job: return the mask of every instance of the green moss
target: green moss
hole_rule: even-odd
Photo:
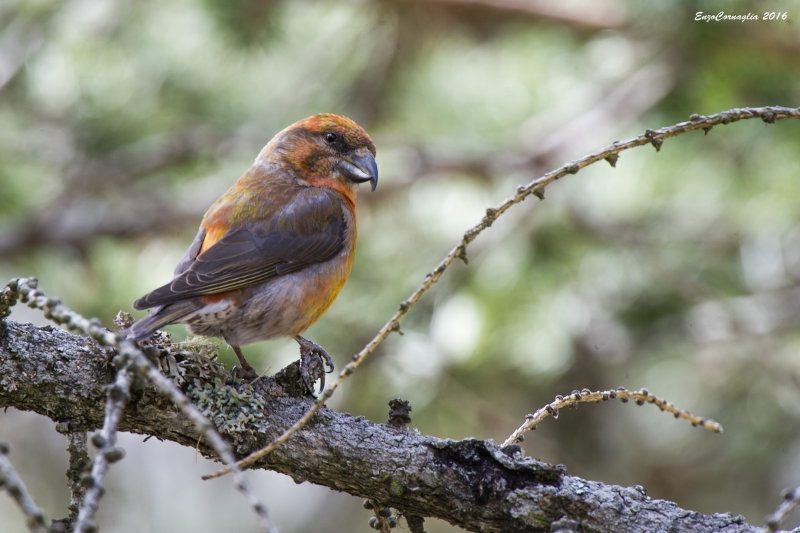
[[[399,497],[403,495],[405,491],[405,486],[400,483],[396,480],[390,478],[389,485],[389,492],[390,496],[395,497]]]

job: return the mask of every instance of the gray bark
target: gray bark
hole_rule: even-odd
[[[437,517],[470,531],[497,532],[595,531],[600,532],[757,532],[741,517],[728,514],[706,515],[682,509],[672,502],[648,498],[641,488],[608,485],[567,475],[564,466],[553,466],[522,455],[515,449],[501,450],[495,442],[467,439],[459,441],[440,439],[323,408],[306,427],[254,467],[282,472],[299,482],[306,481],[372,500],[399,510],[406,517]],[[98,346],[93,340],[53,328],[0,320],[0,406],[36,412],[76,430],[95,430],[103,425],[105,386],[114,381],[115,369],[110,365],[112,351]],[[235,381],[220,365],[175,344],[167,350],[152,348],[147,352],[214,423],[239,457],[262,448],[303,415],[312,402],[303,392],[294,364],[272,378],[263,379],[253,387]],[[133,382],[131,398],[120,421],[120,430],[152,436],[194,448],[199,438],[191,422],[141,377]],[[213,458],[213,451],[201,442],[199,452]]]

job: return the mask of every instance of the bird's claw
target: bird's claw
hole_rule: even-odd
[[[241,379],[247,381],[251,381],[258,378],[258,374],[252,366],[248,365],[247,368],[238,366],[234,366],[231,371],[231,374],[234,380],[238,380]]]
[[[253,380],[258,378],[258,374],[252,366],[246,360],[239,346],[230,344],[235,353],[240,364],[240,368],[234,367],[232,370],[232,374],[235,380],[240,377],[247,380]]]
[[[321,393],[325,385],[325,374],[333,372],[334,368],[334,362],[330,355],[319,345],[300,336],[295,337],[300,346],[300,371],[301,377],[306,387],[313,396],[314,394],[314,384],[318,379],[320,382],[319,390]]]

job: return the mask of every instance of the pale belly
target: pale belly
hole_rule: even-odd
[[[285,275],[265,283],[248,288],[233,296],[207,305],[182,320],[194,334],[224,338],[231,345],[240,346],[276,337],[285,336],[293,337],[299,335],[319,318],[328,308],[340,290],[349,274],[351,263],[343,254],[335,259],[322,264],[311,265],[301,271]]]

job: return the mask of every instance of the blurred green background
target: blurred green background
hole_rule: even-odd
[[[363,189],[359,201],[359,250],[352,277],[329,312],[307,334],[343,363],[363,346],[468,228],[521,184],[600,147],[654,128],[733,107],[800,104],[800,2],[586,0],[563,2],[497,0],[377,1],[6,0],[0,6],[0,282],[15,276],[36,276],[47,293],[107,325],[137,297],[167,281],[209,204],[241,174],[273,133],[302,117],[324,111],[349,115],[363,125],[377,143],[381,181],[375,194]],[[574,388],[642,387],[724,425],[723,436],[696,429],[653,408],[609,404],[583,407],[546,422],[523,443],[527,454],[567,466],[569,473],[610,483],[643,485],[649,494],[697,511],[740,513],[757,525],[778,504],[781,489],[800,484],[800,122],[784,121],[772,126],[752,120],[667,140],[659,154],[649,146],[623,153],[616,169],[600,163],[549,187],[544,203],[532,198],[511,210],[469,248],[469,265],[456,264],[402,322],[403,335],[389,338],[330,403],[332,407],[383,422],[394,396],[411,401],[413,426],[436,437],[503,440],[534,409]],[[125,460],[113,467],[99,517],[102,530],[113,532],[253,531],[255,518],[229,481],[200,482],[216,466],[177,446],[124,434]],[[10,410],[0,414],[0,441],[11,443],[11,458],[50,517],[66,515],[66,441],[46,418]],[[369,531],[359,499],[260,471],[249,475],[282,531]],[[244,353],[258,369],[276,370],[298,357],[294,341],[280,340],[249,346]],[[695,12],[735,14],[787,12],[787,21],[695,22]],[[5,495],[0,498],[0,532],[24,531],[23,517]],[[11,318],[44,324],[40,315],[18,306]],[[428,519],[429,533],[455,531],[449,525]],[[223,346],[221,356],[230,366],[236,357]]]

